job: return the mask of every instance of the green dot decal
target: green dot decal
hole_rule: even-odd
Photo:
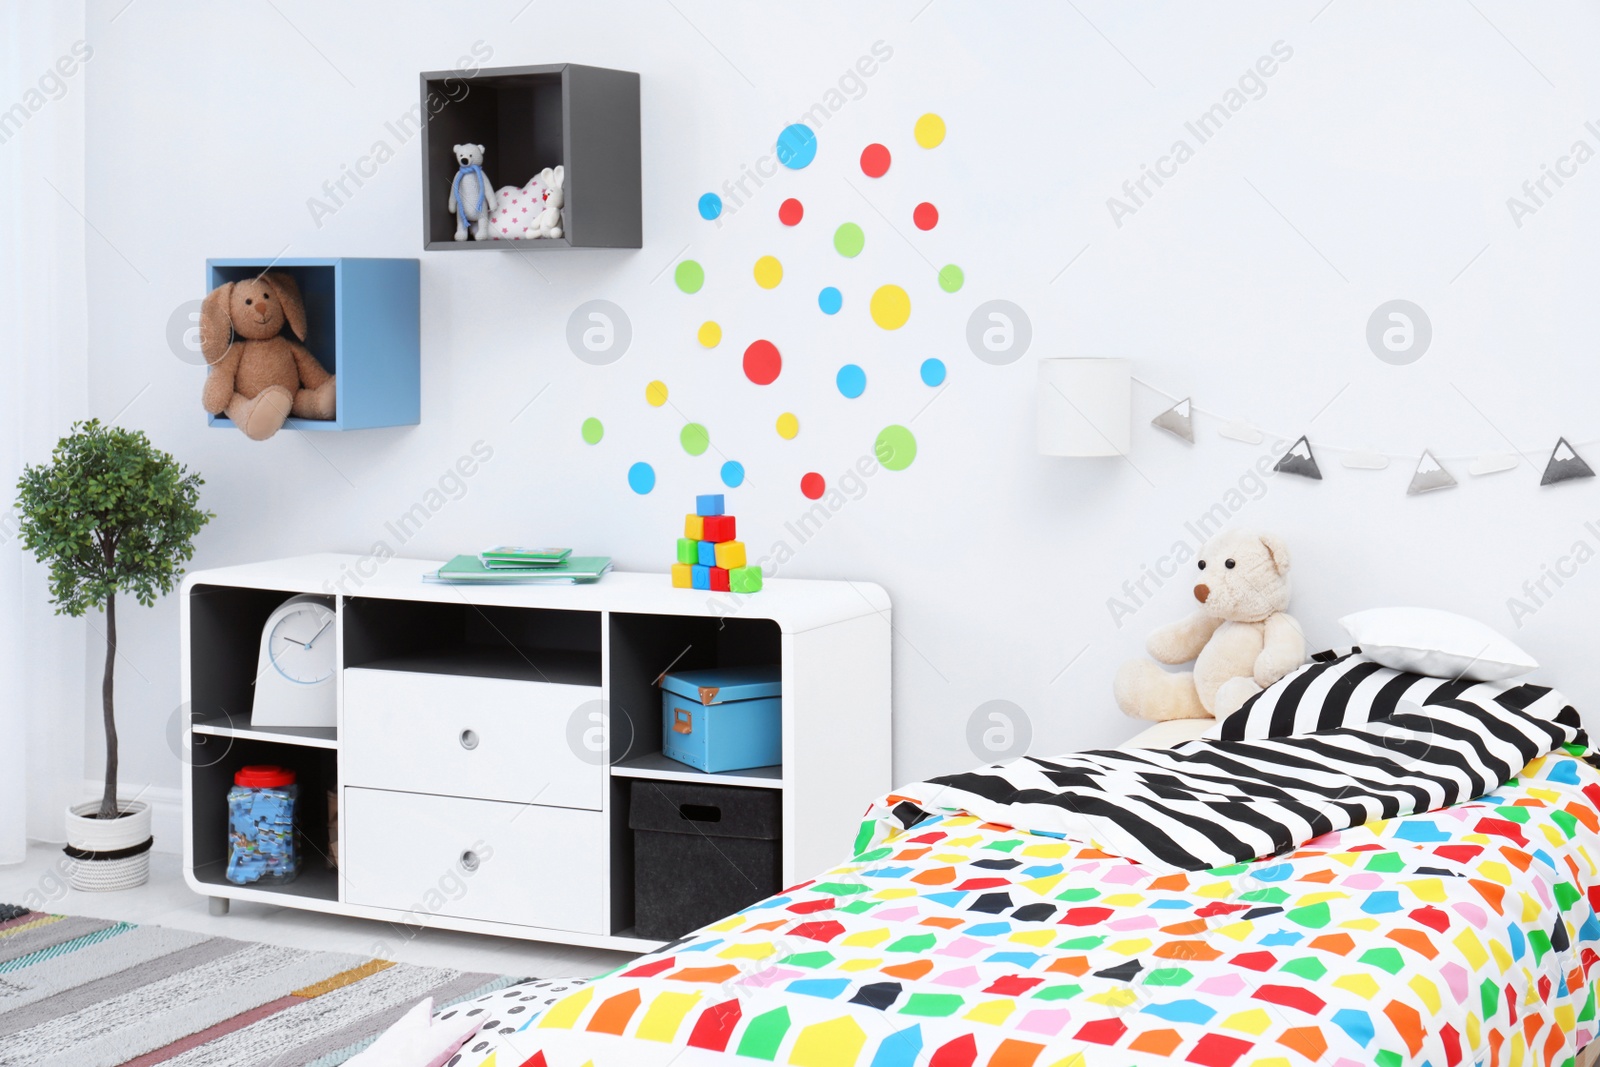
[[[582,438],[586,443],[592,445],[597,444],[602,440],[604,433],[604,428],[602,423],[598,418],[590,417],[583,422],[581,430]]]
[[[964,273],[960,267],[954,264],[948,264],[941,268],[938,274],[938,283],[941,289],[948,293],[954,293],[961,289],[964,283]]]
[[[690,423],[684,426],[680,434],[680,441],[684,449],[688,454],[696,456],[703,454],[708,448],[710,444],[709,432],[702,424]]]
[[[891,471],[903,471],[911,465],[917,455],[917,444],[914,436],[908,428],[900,425],[890,425],[882,430],[877,437],[874,448],[877,459],[884,468]]]
[[[860,226],[852,222],[846,222],[837,228],[833,240],[835,249],[843,256],[852,258],[860,254],[864,247],[864,234]]]
[[[705,276],[703,267],[696,260],[684,260],[678,264],[674,276],[677,287],[684,293],[691,294],[698,292],[704,284]]]

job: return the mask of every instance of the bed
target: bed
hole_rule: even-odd
[[[1382,689],[1407,696],[1372,720],[1292,738],[1192,741],[1173,725],[1122,750],[1000,765],[901,788],[869,809],[851,861],[674,943],[575,992],[457,1066],[596,1067],[776,1062],[804,1067],[1120,1067],[1177,1062],[1213,1067],[1548,1065],[1570,1064],[1598,1031],[1590,971],[1600,956],[1600,779],[1575,713],[1552,689],[1473,685],[1413,677]],[[1184,814],[1200,762],[1270,755],[1274,775],[1308,752],[1332,767],[1359,750],[1362,767],[1314,815],[1334,822],[1269,856],[1183,868],[1154,854],[1176,843],[1193,855],[1240,849],[1200,818],[1165,843],[1128,839],[1112,852],[1089,786],[1069,785],[1084,769],[1139,768],[1139,784],[1109,778],[1129,808],[1150,788],[1149,809]],[[1291,804],[1242,769],[1231,774],[1256,799],[1236,829],[1242,838],[1268,813]]]

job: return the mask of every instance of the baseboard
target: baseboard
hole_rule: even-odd
[[[151,851],[161,853],[182,854],[182,790],[174,787],[142,786],[119,782],[119,798],[124,799],[136,798],[152,805],[152,835],[154,839]],[[101,780],[85,779],[83,795],[86,799],[98,797],[103,793],[104,785]]]

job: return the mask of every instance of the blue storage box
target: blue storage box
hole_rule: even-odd
[[[778,765],[782,762],[781,721],[781,674],[779,666],[764,667],[726,668],[671,673],[663,676],[663,753],[670,758],[709,773]]]

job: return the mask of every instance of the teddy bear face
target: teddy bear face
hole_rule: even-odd
[[[235,284],[229,300],[229,311],[234,331],[238,336],[252,340],[268,339],[277,336],[285,323],[287,311],[279,295],[265,277],[256,277]]]
[[[1289,557],[1285,544],[1276,535],[1227,530],[1212,538],[1202,548],[1197,561],[1197,582],[1193,592],[1205,612],[1213,617],[1240,622],[1258,622],[1286,609],[1290,598]]]
[[[484,154],[484,146],[480,144],[468,144],[455,144],[452,149],[454,155],[459,166],[464,167],[479,165],[483,164]]]

